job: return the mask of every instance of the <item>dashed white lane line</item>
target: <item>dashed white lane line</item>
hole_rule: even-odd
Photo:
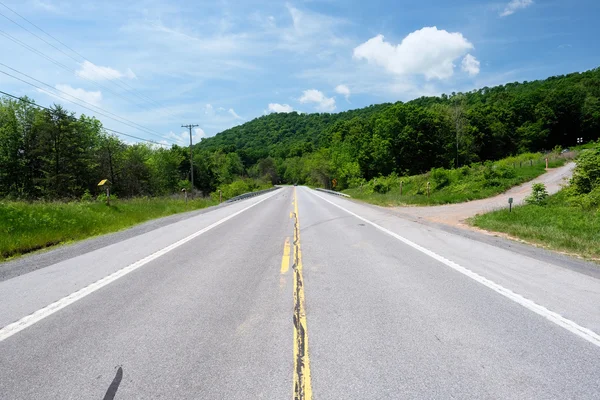
[[[411,241],[369,220],[364,218],[345,208],[311,191],[311,193],[319,198],[387,234],[393,237],[409,246],[427,255],[453,269],[502,295],[552,322],[561,327],[599,347],[600,347],[600,335],[587,328],[581,326],[557,313],[550,310],[474,272],[446,258]]]
[[[19,320],[0,329],[0,342],[66,307],[135,270],[177,248],[199,236],[257,205],[277,194],[277,190],[273,194],[204,228],[164,248],[97,281],[55,302],[24,317]]]

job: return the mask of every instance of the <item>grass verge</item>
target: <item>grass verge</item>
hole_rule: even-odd
[[[384,206],[423,205],[437,205],[463,202],[490,197],[502,193],[515,186],[531,180],[545,173],[545,162],[539,158],[539,154],[529,154],[499,161],[495,163],[478,164],[450,170],[441,169],[434,169],[428,173],[416,176],[403,177],[393,176],[376,178],[361,187],[344,190],[343,192],[357,199],[373,204]],[[549,167],[554,168],[564,165],[572,155],[559,157],[549,162]],[[430,182],[430,197],[427,196],[427,182]],[[400,192],[400,182],[402,182],[402,196]]]
[[[218,200],[202,198],[191,200],[186,204],[183,199],[157,198],[139,198],[124,200],[114,200],[110,206],[99,202],[29,202],[0,201],[0,261],[16,256],[55,245],[121,230],[149,220],[187,211],[198,209],[217,204]]]
[[[587,209],[570,205],[567,192],[563,190],[555,195],[549,197],[546,205],[526,205],[515,207],[511,213],[505,209],[477,216],[469,220],[472,225],[486,230],[505,233],[518,238],[556,250],[575,254],[600,261],[600,209]]]

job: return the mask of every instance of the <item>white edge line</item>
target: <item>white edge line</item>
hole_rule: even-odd
[[[0,329],[0,342],[68,306],[137,269],[188,242],[219,225],[231,219],[277,194],[277,190],[274,193],[267,197],[208,226],[184,238],[145,257],[81,289],[55,302],[24,317],[19,320]]]
[[[366,219],[323,197],[312,191],[312,194],[355,217],[367,223],[402,242],[476,281],[539,315],[597,346],[600,347],[600,335],[587,328],[583,327],[572,321],[514,292],[446,258],[411,241],[371,221]]]

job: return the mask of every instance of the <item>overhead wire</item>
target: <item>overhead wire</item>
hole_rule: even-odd
[[[128,119],[115,114],[98,106],[88,102],[82,99],[65,92],[31,76],[13,68],[5,64],[0,62],[0,66],[2,66],[11,70],[32,80],[50,88],[50,89],[61,93],[79,101],[97,109],[103,112],[130,123],[134,125],[139,129],[145,132],[161,138],[162,139],[168,139],[158,133],[158,132],[144,126],[136,123]],[[118,121],[124,123],[126,122]]]
[[[136,136],[108,128],[104,127],[102,129],[124,136],[136,139],[142,141],[154,144],[161,146],[165,146],[168,147],[168,145],[164,143],[161,143]],[[25,99],[0,90],[0,93],[15,99],[35,106],[49,111],[53,111],[50,108],[43,106],[31,101]]]
[[[90,108],[74,101],[42,88],[32,83],[8,73],[5,71],[0,70],[0,74],[1,73],[8,76],[20,81],[21,82],[29,85],[39,90],[52,96],[54,96],[67,101],[71,103],[75,104],[83,108],[101,115],[105,117],[121,123],[137,129],[140,129],[126,122],[120,121],[105,114],[96,110]],[[153,134],[149,132],[145,132],[153,135],[158,137],[162,139],[167,139],[159,135]]]
[[[97,72],[107,78],[108,78],[104,71],[84,56],[67,45],[17,12],[0,1],[0,5],[1,5],[49,37],[85,61],[89,62]],[[162,112],[174,118],[178,118],[175,115],[166,110],[166,107],[162,104],[143,94],[117,76],[116,78],[120,83],[119,87],[135,95],[139,98],[145,101],[148,101],[164,109],[159,109],[158,111]],[[2,16],[28,32],[32,35],[78,63],[80,63],[80,61],[47,41],[22,25],[0,12]]]
[[[46,59],[69,72],[73,73],[80,78],[92,83],[99,87],[130,103],[132,101],[104,85],[92,79],[82,76],[73,69],[63,64],[42,52],[30,46],[11,35],[1,30],[0,29],[0,34],[6,37],[14,42]],[[138,107],[146,110],[150,110],[146,107],[144,107],[138,103],[132,102],[134,104]]]

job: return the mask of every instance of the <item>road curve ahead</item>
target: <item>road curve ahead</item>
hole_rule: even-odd
[[[403,219],[379,209],[301,187],[288,187],[210,211],[0,282],[0,399],[340,399],[600,399],[600,274],[594,265],[571,266],[564,258],[529,253]]]

